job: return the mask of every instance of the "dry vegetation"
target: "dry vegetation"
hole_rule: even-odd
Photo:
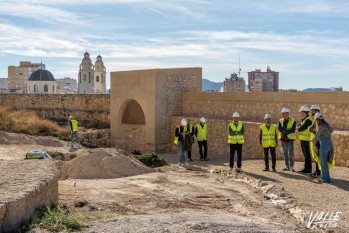
[[[42,119],[34,112],[24,110],[14,111],[1,107],[0,108],[0,130],[3,131],[9,132],[22,133],[32,135],[48,135],[55,136],[68,135],[69,131],[68,127],[62,127],[51,121],[46,119]]]

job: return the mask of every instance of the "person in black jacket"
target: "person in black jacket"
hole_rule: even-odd
[[[181,125],[176,127],[175,133],[175,137],[174,144],[176,144],[178,147],[178,153],[179,161],[178,166],[181,166],[188,165],[185,161],[185,159],[183,147],[184,137],[187,132],[187,121],[186,119],[182,119],[181,121]]]

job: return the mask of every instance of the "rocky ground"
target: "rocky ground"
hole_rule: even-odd
[[[349,168],[337,167],[331,170],[333,184],[321,184],[301,174],[288,172],[281,172],[282,166],[282,161],[278,160],[277,173],[269,172],[263,172],[263,160],[243,161],[244,174],[227,173],[228,157],[220,158],[204,162],[196,160],[186,167],[179,167],[175,165],[178,161],[176,154],[160,154],[171,165],[155,169],[148,168],[116,149],[81,149],[72,151],[63,141],[61,145],[54,139],[49,137],[45,138],[46,145],[31,138],[17,140],[15,134],[11,135],[12,139],[6,138],[6,145],[0,144],[0,160],[23,160],[25,151],[36,149],[41,149],[55,155],[62,178],[59,182],[59,201],[65,204],[71,212],[87,218],[85,232],[305,232],[310,231],[305,228],[310,212],[340,212],[339,226],[328,230],[335,232],[347,232],[349,228],[348,220]],[[75,207],[79,201],[87,201],[87,205],[83,207]],[[302,163],[297,163],[295,167],[301,169]],[[44,232],[38,228],[33,232]],[[21,140],[28,142],[22,145]]]

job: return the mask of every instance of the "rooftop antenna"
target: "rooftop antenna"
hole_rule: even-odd
[[[239,79],[241,76],[240,75],[241,71],[240,64],[240,53],[239,55],[239,70],[238,75],[239,73]]]

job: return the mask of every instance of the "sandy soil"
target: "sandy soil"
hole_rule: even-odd
[[[175,154],[160,154],[171,165],[161,168],[153,169],[147,168],[115,149],[81,149],[72,151],[65,143],[49,137],[42,139],[21,136],[0,134],[7,145],[0,144],[0,160],[22,160],[26,151],[36,149],[40,149],[56,153],[57,165],[66,173],[71,168],[70,174],[85,179],[63,179],[59,181],[59,199],[61,203],[65,203],[71,212],[100,219],[88,222],[84,232],[306,232],[305,223],[301,223],[289,213],[282,208],[265,199],[262,191],[242,182],[215,171],[226,171],[228,167],[228,157],[220,158],[208,161],[192,161],[188,167],[180,167],[176,166],[178,158]],[[341,211],[339,226],[332,232],[347,232],[349,228],[348,193],[349,195],[349,168],[337,167],[331,170],[332,184],[320,184],[304,175],[288,172],[281,172],[284,163],[280,159],[277,163],[277,173],[269,172],[263,172],[263,160],[243,161],[244,173],[236,177],[263,181],[264,185],[275,185],[268,191],[279,196],[284,194],[290,197],[294,205],[300,207],[308,216],[311,212],[324,211]],[[90,204],[81,208],[74,207],[75,202],[85,199]],[[296,168],[300,169],[303,163],[296,163]],[[110,179],[96,179],[102,175]],[[25,141],[24,145],[20,143],[21,139]]]

